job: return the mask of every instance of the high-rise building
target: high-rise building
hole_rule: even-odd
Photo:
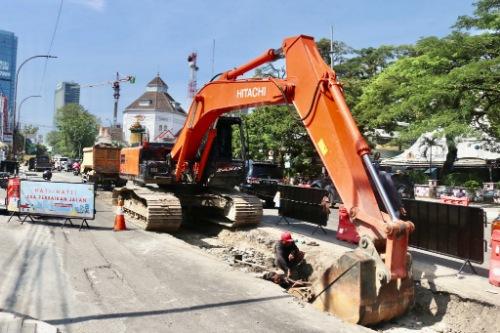
[[[79,104],[80,94],[80,84],[73,82],[61,82],[56,85],[54,104],[54,121],[58,110],[68,104],[72,103]]]
[[[17,38],[14,33],[2,30],[0,30],[0,95],[7,97],[8,109],[7,114],[8,124],[8,128],[4,128],[4,133],[11,133],[13,126],[13,113],[15,88],[17,51]]]

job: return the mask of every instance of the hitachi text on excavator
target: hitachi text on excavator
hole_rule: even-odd
[[[345,206],[361,237],[358,249],[345,254],[325,272],[321,280],[314,288],[316,306],[348,321],[367,325],[377,323],[403,314],[414,301],[414,289],[411,273],[411,258],[408,252],[408,239],[415,226],[410,222],[399,219],[387,195],[369,158],[370,149],[360,132],[346,104],[342,88],[335,74],[323,60],[312,37],[301,35],[285,39],[280,49],[271,49],[248,63],[223,73],[200,89],[194,98],[182,131],[173,146],[162,152],[152,160],[141,162],[144,156],[153,154],[150,147],[125,148],[121,151],[122,176],[146,183],[161,184],[161,189],[142,187],[116,189],[114,196],[125,198],[125,209],[143,219],[147,225],[155,225],[150,229],[175,231],[181,223],[181,207],[185,215],[222,216],[230,226],[259,223],[262,213],[262,207],[257,198],[210,185],[217,169],[214,165],[221,161],[220,149],[228,138],[222,126],[223,115],[238,109],[267,105],[289,104],[295,107]],[[238,78],[259,66],[281,58],[285,58],[286,78]],[[377,205],[376,192],[382,199],[386,213]],[[141,165],[131,172],[127,165],[132,161]]]

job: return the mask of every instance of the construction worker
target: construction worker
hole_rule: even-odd
[[[303,260],[304,256],[304,252],[299,250],[291,236],[290,231],[282,233],[280,241],[277,242],[275,246],[275,262],[277,267],[281,269],[285,273],[288,278],[291,276],[291,270],[296,266]]]

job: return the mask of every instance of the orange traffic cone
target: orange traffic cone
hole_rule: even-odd
[[[126,230],[126,226],[125,222],[123,206],[124,204],[123,199],[119,199],[118,201],[118,205],[116,207],[116,213],[114,225],[114,231],[121,231]]]

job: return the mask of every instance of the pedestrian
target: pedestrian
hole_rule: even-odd
[[[277,242],[275,246],[275,262],[277,267],[281,269],[285,273],[287,277],[291,277],[292,269],[295,267],[303,260],[304,256],[304,252],[299,250],[291,236],[290,231],[282,233],[280,241]]]

